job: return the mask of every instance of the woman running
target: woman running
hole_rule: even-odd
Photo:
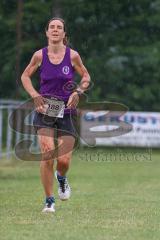
[[[35,52],[29,64],[24,71],[21,78],[23,86],[28,93],[33,98],[36,112],[33,123],[38,135],[39,143],[42,155],[40,166],[41,178],[45,193],[45,206],[42,212],[55,212],[55,201],[53,189],[53,169],[54,159],[51,154],[47,154],[55,149],[54,140],[55,136],[54,128],[58,129],[56,133],[58,141],[57,160],[55,175],[59,184],[58,193],[60,199],[65,200],[69,199],[71,192],[70,186],[69,186],[66,175],[70,164],[72,153],[76,138],[76,133],[74,125],[76,122],[76,107],[79,101],[79,95],[83,93],[88,88],[90,80],[89,74],[77,52],[67,46],[66,28],[64,20],[60,18],[52,18],[48,23],[46,27],[46,34],[48,41],[48,46],[41,49]],[[31,80],[32,74],[39,68],[40,72],[40,88],[38,92],[33,86]],[[74,79],[74,74],[75,70],[81,77],[81,81],[79,87],[71,91],[70,86],[73,85]]]

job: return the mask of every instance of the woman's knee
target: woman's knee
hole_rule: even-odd
[[[54,157],[55,153],[54,148],[53,144],[52,144],[45,142],[41,142],[41,151],[42,159],[43,161],[47,161],[55,158],[55,155]]]
[[[58,160],[58,164],[62,166],[60,167],[67,169],[69,167],[70,161],[70,156],[61,156],[63,157],[59,157]]]
[[[40,163],[40,166],[43,167],[52,168],[54,163],[53,160],[48,160],[42,159]]]

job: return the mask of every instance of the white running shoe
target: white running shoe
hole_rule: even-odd
[[[46,203],[46,204],[42,211],[44,213],[53,212],[51,213],[55,212],[55,204],[54,203],[50,204]]]
[[[55,212],[55,201],[53,197],[51,197],[47,199],[46,197],[46,201],[45,206],[42,211],[43,213],[52,212],[52,213]]]
[[[67,177],[64,177],[58,176],[57,171],[55,172],[55,176],[59,184],[58,191],[59,198],[63,201],[68,200],[70,197],[71,193],[71,189],[68,182]]]

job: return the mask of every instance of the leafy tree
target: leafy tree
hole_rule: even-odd
[[[33,1],[29,0],[23,2],[22,37],[20,66],[22,71],[31,58],[33,52],[47,44],[44,28],[49,18],[56,14],[60,15],[66,20],[68,28],[68,34],[70,38],[70,46],[79,52],[91,75],[92,81],[94,85],[89,92],[90,99],[94,100],[104,100],[120,102],[125,104],[132,110],[150,110],[159,111],[158,103],[160,99],[158,89],[160,85],[159,81],[160,71],[159,67],[160,59],[160,46],[159,39],[160,29],[159,25],[160,19],[160,0],[148,1],[150,0],[125,0],[121,1],[117,0],[112,1],[80,0],[75,1],[71,0],[52,1],[38,0]],[[2,0],[0,4],[0,30],[2,42],[0,46],[1,55],[0,64],[0,78],[1,86],[0,93],[1,97],[14,97],[17,86],[15,81],[16,77],[15,61],[16,59],[16,25],[17,3],[15,0],[7,1]],[[22,98],[28,97],[22,88],[19,93]],[[39,81],[38,77],[34,77],[33,82],[38,83]]]

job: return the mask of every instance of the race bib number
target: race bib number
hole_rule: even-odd
[[[54,99],[49,99],[45,98],[45,109],[44,114],[47,115],[51,117],[63,118],[64,114],[65,105],[63,101],[58,100]]]

